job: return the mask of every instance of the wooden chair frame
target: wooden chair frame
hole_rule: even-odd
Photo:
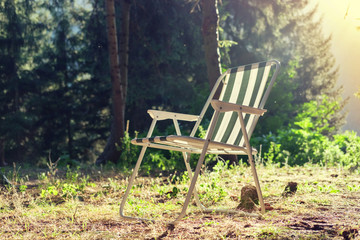
[[[263,108],[279,71],[280,63],[276,60],[271,60],[266,63],[276,66],[266,90],[262,98],[258,108],[231,103],[212,99],[221,82],[223,82],[226,75],[230,73],[229,70],[224,73],[219,77],[210,94],[200,114],[201,115],[194,115],[170,112],[154,110],[148,110],[149,115],[153,118],[146,138],[142,139],[133,139],[131,143],[143,146],[132,174],[130,178],[129,183],[120,205],[120,217],[126,220],[155,221],[149,219],[127,216],[124,213],[124,207],[138,172],[145,153],[148,147],[171,150],[181,151],[183,156],[184,161],[191,183],[182,209],[180,213],[171,224],[176,224],[184,217],[192,195],[193,194],[197,206],[204,212],[236,213],[245,216],[258,217],[260,214],[242,212],[230,209],[216,209],[206,208],[200,201],[196,189],[196,183],[206,154],[225,154],[248,155],[249,160],[261,208],[261,214],[265,214],[265,206],[258,177],[255,166],[253,155],[257,153],[256,149],[251,147],[249,140],[259,117],[267,111]],[[245,146],[239,146],[218,142],[211,140],[220,113],[226,112],[236,112],[239,120],[244,140]],[[172,119],[177,135],[173,135],[165,137],[151,137],[157,121]],[[214,110],[213,118],[207,132],[205,139],[199,139],[194,137],[197,130],[209,106],[210,104]],[[190,136],[182,136],[178,121],[183,121],[196,122],[191,132]],[[192,172],[189,162],[191,153],[198,153],[200,156],[194,174]],[[244,114],[250,114],[255,116],[249,128],[245,127]]]

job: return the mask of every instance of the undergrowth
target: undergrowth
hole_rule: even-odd
[[[358,217],[360,194],[360,175],[341,166],[327,168],[308,163],[301,167],[291,167],[287,166],[280,168],[276,164],[258,165],[258,172],[266,204],[271,207],[261,219],[246,218],[233,215],[201,213],[194,203],[190,204],[187,216],[171,231],[166,229],[166,222],[173,220],[181,209],[189,184],[189,178],[186,172],[180,171],[154,177],[138,177],[125,208],[126,215],[155,219],[160,221],[153,223],[128,222],[121,219],[118,214],[121,198],[126,189],[128,174],[121,173],[114,165],[99,167],[82,164],[74,167],[56,167],[49,163],[48,170],[16,166],[0,169],[14,185],[2,187],[0,198],[0,238],[5,239],[155,239],[165,235],[167,239],[270,239],[283,239],[292,236],[308,239],[341,239],[344,233],[356,235],[360,225]],[[197,188],[201,202],[207,207],[234,208],[240,203],[240,193],[243,186],[254,183],[251,172],[246,163],[232,165],[220,159],[212,169],[203,168]],[[295,181],[299,184],[296,194],[290,197],[282,197],[284,189],[288,181]]]

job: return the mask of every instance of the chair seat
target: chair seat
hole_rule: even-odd
[[[149,146],[155,148],[172,150],[192,153],[196,153],[201,154],[205,141],[205,139],[198,138],[186,136],[168,135],[170,136],[159,136],[148,138],[140,138],[131,140],[131,143],[135,145]],[[246,155],[247,153],[246,147],[243,147],[214,141],[210,141],[207,151],[208,154],[217,154]],[[256,148],[252,148],[252,154],[256,154],[257,152]]]

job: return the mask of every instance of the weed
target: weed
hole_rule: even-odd
[[[180,191],[175,185],[172,190],[173,191],[169,191],[167,194],[167,197],[170,198],[176,198],[178,194],[179,192],[180,194]]]
[[[59,191],[58,191],[56,186],[48,186],[47,189],[42,189],[41,192],[40,197],[44,199],[47,199],[51,201],[53,196],[57,196],[59,193]]]
[[[121,188],[121,186],[114,180],[112,179],[114,178],[110,178],[106,179],[110,182],[108,184],[103,186],[105,188],[109,189],[109,191],[115,192],[120,190]]]
[[[19,183],[21,180],[19,173],[19,171],[21,167],[20,165],[17,169],[16,164],[17,163],[13,162],[12,181],[11,179],[12,183]]]
[[[353,192],[360,191],[360,185],[353,184],[351,185],[347,185],[347,189],[351,192]]]
[[[79,176],[79,172],[80,166],[78,166],[77,165],[76,170],[72,170],[69,165],[67,165],[66,178],[69,182],[73,183],[77,183],[78,181]]]
[[[210,221],[208,222],[204,222],[203,225],[205,226],[218,225],[219,225],[219,223],[214,221]]]
[[[336,189],[331,185],[327,185],[323,184],[325,185],[318,185],[318,188],[320,192],[334,193],[338,193],[341,191],[337,189]]]
[[[19,188],[20,193],[21,192],[25,192],[27,188],[27,186],[25,185],[20,185]]]
[[[55,177],[58,170],[57,167],[57,165],[60,160],[60,158],[59,158],[54,162],[52,162],[51,156],[51,152],[49,152],[48,162],[47,165],[49,170],[48,174],[52,182],[55,180]]]
[[[78,195],[79,189],[80,191],[79,186],[71,183],[66,183],[61,186],[62,196],[62,197],[67,198],[73,198]]]
[[[38,175],[38,179],[42,181],[46,181],[48,179],[46,174],[47,173],[43,172],[39,174]]]

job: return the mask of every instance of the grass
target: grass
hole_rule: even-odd
[[[126,189],[127,177],[120,174],[114,169],[103,169],[92,166],[83,166],[73,169],[69,168],[45,169],[23,168],[12,167],[3,170],[10,180],[17,183],[17,187],[2,187],[0,197],[0,239],[350,239],[359,234],[360,220],[360,177],[359,172],[350,172],[341,168],[329,168],[310,165],[303,167],[281,167],[271,166],[259,166],[258,171],[265,200],[271,208],[261,219],[219,214],[204,214],[199,211],[194,203],[190,204],[186,217],[174,228],[168,228],[166,223],[174,219],[181,208],[189,184],[187,174],[178,174],[155,177],[139,177],[126,205],[126,214],[136,216],[159,219],[156,223],[134,222],[123,221],[119,216],[119,206],[122,196]],[[199,181],[198,190],[201,201],[207,206],[224,206],[234,208],[239,204],[241,188],[247,184],[252,184],[252,177],[250,169],[242,165],[229,167],[221,162],[211,171],[204,171]],[[298,189],[294,195],[287,197],[282,196],[285,186],[290,181],[298,183]]]

